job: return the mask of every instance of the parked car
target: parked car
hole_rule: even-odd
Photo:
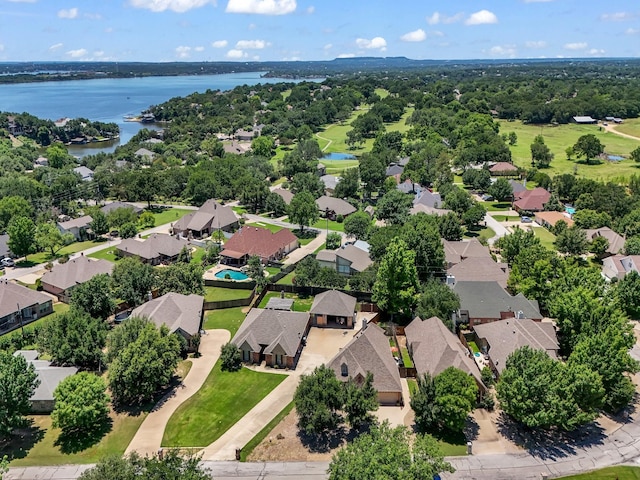
[[[531,217],[526,216],[522,216],[521,218],[521,222],[524,223],[532,223],[532,221]]]
[[[0,262],[0,264],[1,264],[6,267],[13,267],[15,264],[14,260],[8,257],[4,257]]]

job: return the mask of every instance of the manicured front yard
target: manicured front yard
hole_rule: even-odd
[[[6,454],[11,461],[10,466],[16,467],[95,463],[104,457],[110,455],[121,456],[149,411],[146,410],[136,414],[120,413],[111,413],[112,424],[108,433],[93,445],[83,448],[86,443],[87,438],[77,438],[67,444],[59,442],[60,430],[51,426],[51,417],[47,415],[37,415],[29,418],[33,421],[32,426],[24,431],[24,435],[10,442],[10,447],[5,450],[0,450],[0,456]]]
[[[215,287],[205,286],[205,301],[209,302],[218,301],[234,300],[241,299],[245,299],[249,297],[252,290],[224,288],[220,287]]]
[[[179,407],[169,420],[162,441],[162,446],[204,447],[214,442],[284,380],[287,375],[257,372],[244,367],[239,372],[223,372],[218,361],[200,390]]]
[[[246,314],[241,311],[247,307],[233,307],[233,308],[214,310],[208,312],[205,318],[203,326],[204,330],[215,329],[225,329],[229,331],[232,339],[235,334],[244,320]]]
[[[626,466],[617,466],[615,467],[611,467],[591,472],[563,477],[557,480],[640,480],[640,467]]]
[[[252,222],[250,223],[246,223],[246,226],[256,226],[262,228],[268,229],[269,230],[273,233],[275,233],[283,229],[284,227],[279,226],[264,222]]]
[[[294,300],[293,311],[302,312],[308,312],[313,304],[314,297],[302,298],[295,294],[285,293],[285,298],[289,298]],[[276,298],[280,297],[280,292],[268,292],[259,304],[259,308],[264,308],[268,302],[272,298]]]
[[[340,222],[329,220],[328,223],[328,227],[330,231],[344,232],[344,222]],[[324,218],[320,218],[311,226],[322,231],[326,231],[327,227],[327,220]]]
[[[481,241],[486,240],[495,236],[495,232],[491,228],[487,227],[483,227],[476,230],[471,230],[467,229],[463,235],[466,238],[476,238]]]
[[[175,222],[181,218],[185,215],[189,213],[193,213],[195,210],[182,209],[178,208],[170,208],[168,209],[159,210],[153,212],[155,220],[155,226],[158,226],[166,224]]]
[[[121,259],[116,254],[116,247],[110,247],[103,249],[88,255],[88,257],[106,260],[115,263]]]
[[[511,203],[507,202],[484,201],[480,202],[479,203],[483,205],[487,211],[505,211],[510,209],[511,207]]]
[[[539,238],[543,246],[550,250],[556,250],[554,243],[556,238],[553,234],[543,227],[533,227],[534,235]]]
[[[61,257],[65,255],[70,255],[92,247],[100,246],[105,244],[104,240],[102,241],[97,241],[90,240],[86,241],[73,243],[64,247],[57,252],[55,256],[51,256],[50,252],[39,252],[28,256],[28,262],[36,264],[44,263],[53,259]]]

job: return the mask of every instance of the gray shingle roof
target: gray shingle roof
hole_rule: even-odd
[[[431,193],[428,189],[424,189],[419,197],[414,200],[414,206],[419,204],[434,208],[438,208],[442,207],[442,201],[441,197],[439,193]]]
[[[325,212],[327,209],[331,211],[335,212],[336,215],[341,215],[345,216],[355,212],[356,208],[349,203],[341,199],[327,196],[322,196],[316,200],[317,207],[321,212]]]
[[[56,265],[48,272],[44,274],[41,280],[42,282],[64,290],[87,281],[99,274],[111,274],[114,264],[106,260],[101,259],[95,260],[89,258],[85,256],[80,256],[65,263]]]
[[[356,378],[359,374],[364,378],[369,371],[373,374],[373,386],[379,392],[402,392],[402,387],[398,367],[393,357],[388,339],[381,328],[375,324],[369,324],[364,331],[359,333],[329,362],[328,367],[334,370],[338,379],[345,381],[349,378]],[[342,364],[347,366],[347,377],[343,376]]]
[[[512,296],[495,281],[461,281],[454,284],[453,291],[459,295],[461,305],[460,310],[469,312],[469,316],[473,318],[488,318],[501,319],[501,312],[514,312],[514,316],[517,312],[522,311],[523,317],[538,320],[542,319],[543,317],[539,310],[537,301],[527,299],[524,295],[520,294]]]
[[[273,193],[275,193],[282,197],[285,203],[285,204],[289,205],[292,199],[294,194],[289,190],[286,190],[281,188],[273,189]]]
[[[623,249],[625,242],[625,238],[621,236],[606,226],[598,229],[586,229],[587,239],[592,240],[600,236],[605,238],[610,242],[606,252],[616,255]]]
[[[351,262],[351,268],[356,271],[361,272],[374,263],[371,259],[370,253],[359,248],[354,245],[346,245],[340,248],[335,251],[335,255]]]
[[[482,384],[480,371],[474,360],[470,357],[470,353],[462,344],[455,334],[450,331],[439,318],[435,317],[423,320],[417,316],[405,329],[407,345],[412,353],[412,357],[418,374],[429,373],[432,377],[453,366],[474,377],[478,383]]]
[[[121,208],[129,208],[133,210],[137,214],[142,213],[143,209],[135,205],[126,202],[114,201],[103,206],[100,209],[103,213],[107,214],[116,209]]]
[[[295,357],[309,323],[309,314],[305,312],[295,312],[254,308],[248,314],[232,341],[236,346],[241,347],[245,342],[249,344],[253,352],[272,353],[282,351],[286,356]]]
[[[234,211],[228,206],[220,204],[211,198],[205,202],[196,212],[190,213],[184,216],[174,224],[174,229],[182,231],[190,230],[198,232],[208,227],[215,229],[219,228],[224,229],[238,222],[238,218]]]
[[[132,316],[149,318],[156,326],[166,325],[171,333],[181,330],[190,335],[195,335],[200,331],[204,298],[196,294],[185,295],[173,292],[171,292],[150,301],[134,309],[131,314]]]
[[[310,314],[315,314],[348,317],[354,315],[357,299],[351,296],[337,290],[329,290],[316,296],[310,310]]]
[[[536,322],[530,319],[507,319],[499,321],[474,326],[474,330],[477,336],[486,340],[489,346],[488,354],[499,373],[504,369],[507,358],[510,354],[519,348],[526,346],[547,352],[551,358],[557,358],[559,346],[553,324],[546,322]]]
[[[61,381],[68,377],[77,373],[78,369],[75,367],[53,367],[49,361],[38,360],[39,353],[36,351],[19,351],[14,352],[14,356],[21,355],[30,363],[34,365],[39,384],[30,398],[31,401],[50,401],[54,400],[53,393]]]
[[[480,243],[477,239],[472,239],[468,241],[454,241],[442,240],[445,253],[445,258],[448,264],[453,265],[460,263],[463,259],[470,258],[487,258],[491,259],[491,255],[488,248]]]
[[[131,238],[123,240],[117,247],[118,250],[149,260],[154,259],[162,255],[169,257],[173,257],[179,254],[183,247],[190,245],[188,241],[171,235],[163,234],[153,234],[146,239],[141,241]]]
[[[455,277],[455,281],[496,281],[501,287],[506,288],[509,275],[508,265],[505,263],[496,263],[491,257],[474,257],[464,259],[459,263],[453,266],[447,270],[447,274]]]
[[[18,284],[9,282],[5,280],[0,282],[0,319],[18,311],[18,305],[23,309],[30,306],[41,304],[51,301],[51,297],[38,291],[33,290]]]
[[[73,228],[87,228],[93,220],[91,216],[87,215],[81,217],[64,222],[58,222],[58,226],[63,230],[67,231]]]

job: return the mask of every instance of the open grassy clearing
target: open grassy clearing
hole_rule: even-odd
[[[484,201],[478,202],[483,205],[487,211],[506,211],[510,209],[511,207],[511,203],[509,202],[504,202]]]
[[[640,138],[640,119],[629,119],[624,121],[624,123],[617,125],[612,125],[614,129],[619,132],[634,136]]]
[[[254,226],[270,230],[273,234],[283,229],[284,227],[279,226],[264,222],[250,222],[252,223],[247,223],[244,225],[249,226]]]
[[[53,256],[48,252],[40,252],[29,255],[27,263],[35,265],[47,262],[65,255],[70,255],[87,249],[105,244],[105,240],[98,241],[89,240],[81,242],[75,242],[62,248]],[[25,262],[20,262],[20,266],[29,266],[23,263]]]
[[[344,232],[344,222],[340,222],[329,220],[327,224],[327,219],[323,218],[319,218],[311,227],[324,231],[326,231],[328,224],[328,230],[333,231]]]
[[[578,176],[599,180],[621,180],[630,176],[635,173],[640,173],[640,169],[630,160],[615,162],[606,161],[598,165],[588,165],[567,160],[565,151],[567,147],[574,145],[580,136],[593,133],[605,146],[605,153],[627,157],[631,151],[640,146],[640,142],[630,139],[602,130],[596,125],[581,125],[571,124],[554,126],[548,125],[525,125],[519,121],[510,122],[499,120],[501,133],[516,132],[518,139],[517,144],[511,147],[514,164],[524,168],[531,168],[531,159],[530,146],[536,136],[541,134],[554,156],[550,168],[542,170],[547,174],[551,176],[568,173],[573,174],[576,164]]]
[[[547,249],[555,251],[556,249],[554,244],[556,237],[544,227],[533,227],[534,235],[539,238],[542,245]]]
[[[116,247],[108,247],[88,255],[88,257],[106,260],[115,263],[121,259],[116,254]]]
[[[486,240],[495,236],[495,232],[491,228],[487,227],[482,227],[475,230],[466,229],[463,235],[464,238],[476,238],[481,241]]]
[[[212,443],[238,421],[286,378],[286,375],[257,372],[243,367],[239,372],[223,372],[218,361],[200,390],[179,407],[169,420],[165,430],[162,442],[162,446],[203,447]]]
[[[169,223],[175,222],[181,218],[185,215],[192,212],[193,214],[194,210],[183,209],[177,208],[170,208],[157,211],[153,211],[154,216],[155,220],[155,226],[163,225]]]
[[[558,480],[640,480],[640,467],[626,466],[615,466],[592,472],[558,478]]]
[[[121,456],[149,411],[146,409],[132,414],[111,412],[110,416],[112,423],[108,432],[96,443],[92,445],[86,437],[78,438],[65,442],[60,440],[60,429],[52,428],[50,415],[37,415],[29,417],[32,422],[31,426],[21,432],[21,436],[11,440],[9,449],[0,450],[0,456],[7,454],[11,461],[9,466],[16,467],[95,463],[107,455],[114,455]]]
[[[251,294],[251,290],[247,289],[237,289],[217,287],[205,286],[205,301],[209,302],[218,301],[222,301],[242,299],[248,298]]]
[[[203,326],[203,329],[207,330],[212,329],[224,329],[229,331],[232,339],[235,334],[244,320],[246,315],[242,310],[247,307],[234,307],[232,308],[209,311],[206,315]]]
[[[304,298],[294,294],[285,293],[283,297],[294,300],[294,302],[292,310],[298,312],[307,312],[310,310],[313,303],[314,297],[308,297]],[[259,304],[259,308],[264,308],[267,304],[270,298],[276,298],[280,297],[280,292],[268,292]]]

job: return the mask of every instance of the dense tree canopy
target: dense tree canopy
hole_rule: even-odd
[[[19,355],[14,356],[7,352],[0,351],[0,394],[0,438],[9,436],[15,428],[23,427],[25,423],[25,417],[31,410],[30,398],[39,384],[34,366],[28,363],[23,356]]]

